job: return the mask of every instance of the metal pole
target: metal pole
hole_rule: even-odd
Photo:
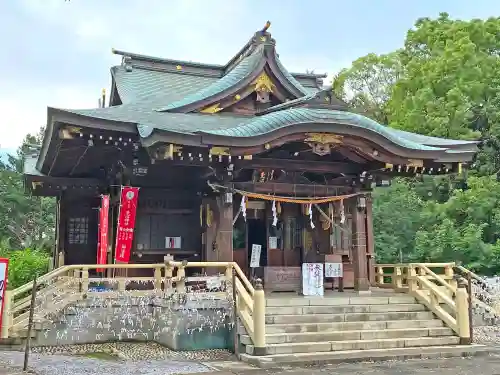
[[[468,299],[469,325],[470,339],[470,343],[473,343],[473,318],[472,297],[472,277],[470,272],[467,272],[467,287]]]
[[[239,349],[238,323],[237,304],[236,279],[236,272],[234,268],[232,268],[232,287],[233,309],[233,323],[234,321],[233,331],[234,353],[237,359],[240,360]]]
[[[24,361],[23,367],[23,371],[27,371],[29,358],[30,349],[30,345],[31,335],[34,317],[34,313],[37,283],[36,278],[33,281],[30,307],[28,325],[27,330],[27,334],[25,346]]]

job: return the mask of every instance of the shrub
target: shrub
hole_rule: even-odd
[[[34,278],[45,274],[48,270],[49,257],[47,253],[39,250],[26,249],[22,250],[5,250],[0,248],[0,257],[9,259],[8,284],[7,285],[8,289],[13,289],[32,281]]]

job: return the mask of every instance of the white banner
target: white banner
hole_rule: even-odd
[[[255,268],[260,267],[260,262],[261,252],[262,246],[257,244],[253,244],[252,247],[251,255],[250,266],[251,268]]]
[[[324,268],[322,263],[303,263],[302,268],[302,292],[304,296],[324,296],[324,276]]]

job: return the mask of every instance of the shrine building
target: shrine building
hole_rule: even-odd
[[[392,177],[460,173],[477,150],[476,142],[429,137],[390,128],[352,110],[322,84],[326,75],[289,72],[280,60],[268,25],[258,32],[224,65],[199,63],[154,57],[114,50],[115,55],[121,56],[121,65],[111,67],[112,82],[108,106],[91,109],[70,109],[48,108],[46,129],[42,145],[25,159],[25,183],[30,195],[57,197],[57,239],[54,251],[55,267],[65,264],[95,264],[98,238],[99,207],[103,193],[110,196],[107,263],[114,263],[121,186],[139,187],[138,201],[129,263],[162,263],[167,253],[177,260],[198,261],[235,261],[249,275],[252,245],[261,245],[261,250],[255,275],[263,278],[266,290],[298,290],[301,263],[342,262],[344,272],[344,287],[360,291],[369,289],[373,282],[375,258],[371,192],[375,187],[389,185]]]

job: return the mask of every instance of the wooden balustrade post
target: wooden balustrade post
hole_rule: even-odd
[[[377,283],[376,283],[378,287],[382,287],[384,283],[384,272],[383,267],[377,266],[376,269],[377,276],[376,277]]]
[[[393,271],[392,281],[393,289],[397,290],[402,288],[402,272],[401,267],[397,266],[398,267],[394,267],[394,273]]]
[[[468,299],[467,292],[465,288],[459,287],[456,292],[456,301],[455,299],[456,307],[456,319],[458,327],[459,334],[460,340],[460,344],[466,345],[471,343],[469,315]]]
[[[87,293],[88,292],[89,284],[89,273],[87,268],[84,268],[81,273],[81,288],[83,293]]]
[[[185,278],[186,276],[185,268],[188,262],[184,260],[177,270],[177,277],[178,281],[176,283],[176,290],[178,294],[185,294],[186,292]]]
[[[416,279],[417,275],[417,273],[414,265],[410,264],[408,267],[408,283],[409,291],[410,293],[415,292],[418,288],[418,284]]]
[[[267,355],[266,350],[265,323],[265,306],[266,304],[262,281],[261,279],[256,279],[254,288],[255,289],[253,297],[253,313],[254,347],[254,355],[259,356]]]
[[[453,276],[454,276],[454,272],[453,267],[452,265],[447,265],[444,269],[444,273],[446,277],[448,284],[453,287],[454,290],[456,290],[458,286],[458,282],[457,281]],[[451,293],[447,289],[449,297],[452,297]]]
[[[161,269],[158,267],[157,266],[154,270],[154,289],[157,291],[161,291],[162,287],[161,273]]]
[[[165,266],[164,271],[164,291],[168,293],[172,293],[172,283],[173,271],[173,267],[171,263],[174,259],[172,255],[168,254],[164,257],[164,262]]]
[[[58,254],[57,266],[58,268],[64,266],[64,252],[62,251],[61,250]]]
[[[4,292],[3,309],[2,320],[2,324],[0,328],[0,338],[8,338],[12,319],[12,314],[11,312],[13,303],[12,298],[12,291],[7,290]]]
[[[225,269],[225,279],[226,291],[228,290],[227,286],[232,282],[233,278],[232,279],[233,268],[231,262]],[[234,288],[234,285],[231,286]]]

